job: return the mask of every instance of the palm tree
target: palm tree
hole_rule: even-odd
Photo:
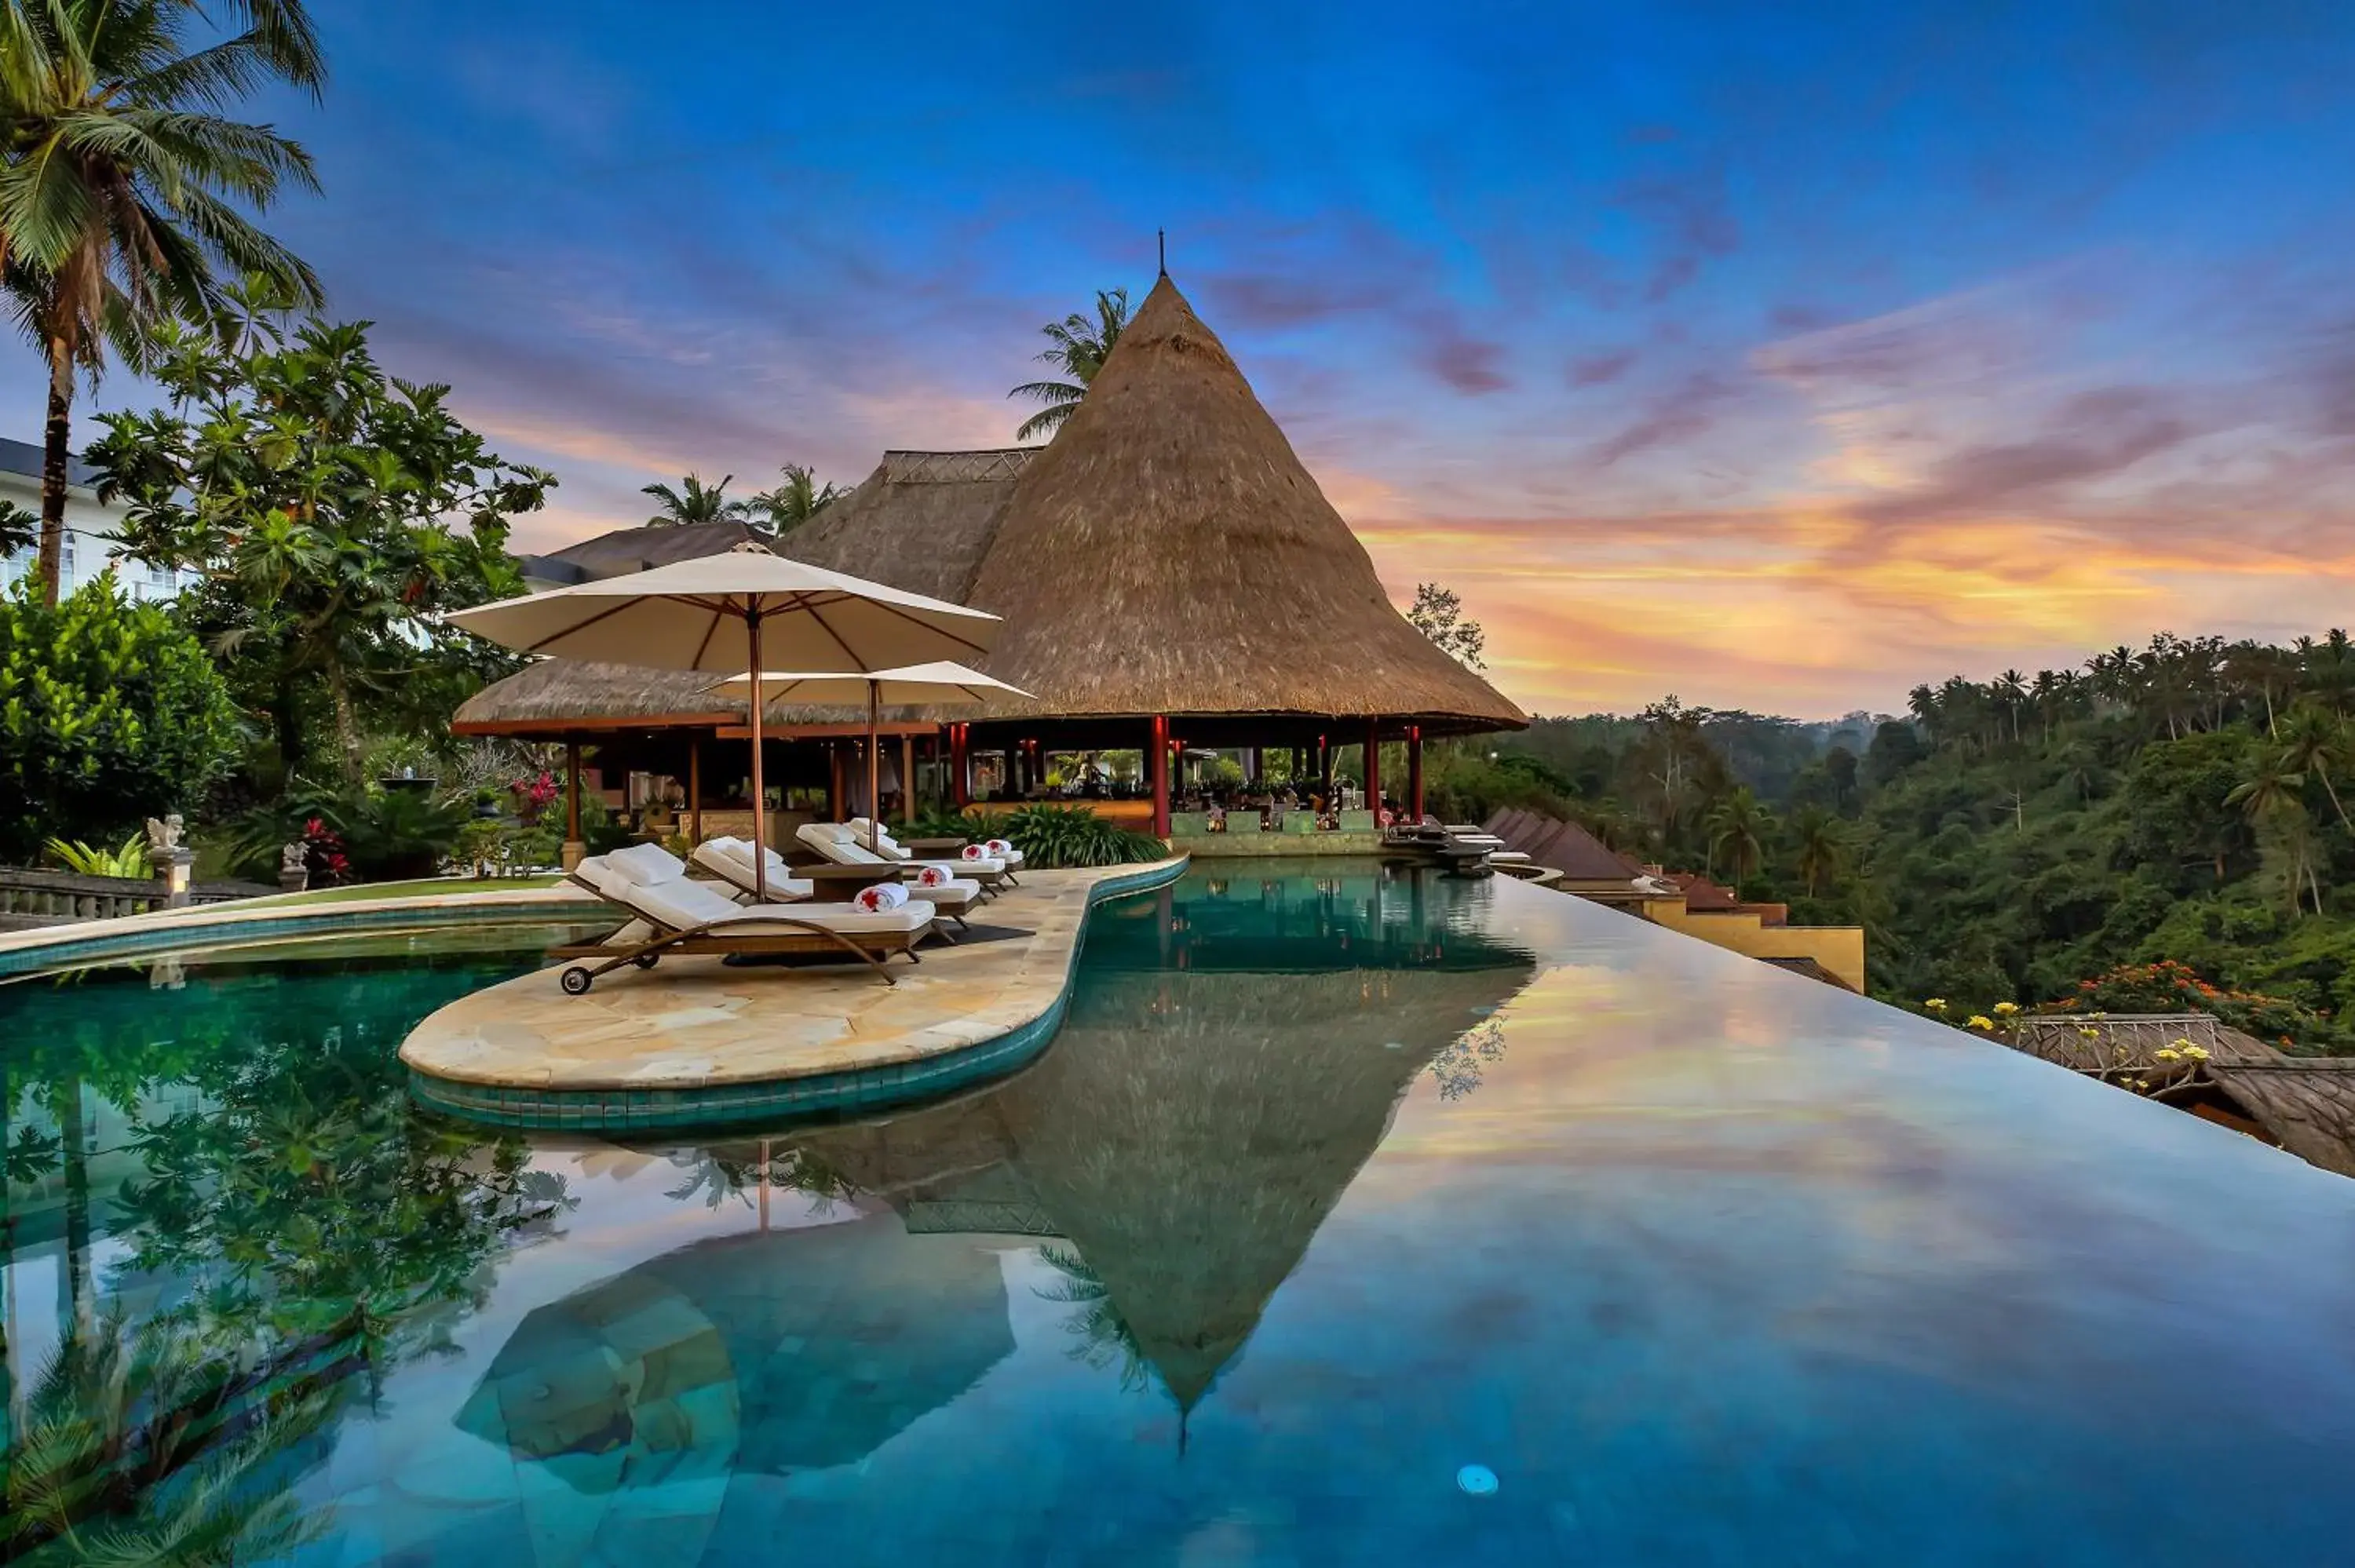
[[[1009,397],[1028,398],[1047,405],[1018,428],[1017,440],[1027,441],[1041,436],[1052,437],[1077,408],[1127,323],[1130,311],[1125,288],[1097,291],[1094,321],[1077,312],[1041,329],[1052,346],[1037,355],[1039,361],[1055,367],[1070,380],[1026,383],[1009,390]]]
[[[2282,735],[2284,744],[2279,761],[2280,769],[2303,779],[2310,775],[2321,783],[2342,826],[2350,826],[2347,811],[2337,796],[2331,777],[2332,769],[2345,770],[2354,754],[2345,723],[2316,705],[2302,705],[2294,711]]]
[[[817,485],[811,468],[790,462],[781,467],[782,482],[769,490],[753,493],[749,507],[765,517],[773,532],[783,534],[810,520],[815,514],[845,493],[833,483]]]
[[[1838,819],[1820,808],[1809,806],[1796,813],[1790,823],[1796,853],[1796,868],[1811,897],[1817,894],[1819,884],[1838,875],[1846,864],[1847,844]]]
[[[2016,669],[2007,669],[1993,683],[1994,694],[1999,707],[2009,715],[2013,742],[2019,741],[2019,713],[2029,701],[2029,677]]]
[[[2227,792],[2224,804],[2240,806],[2249,820],[2257,821],[2294,811],[2304,813],[2303,789],[2306,776],[2275,764],[2263,764],[2259,771]]]
[[[731,473],[708,488],[695,472],[685,475],[679,489],[659,482],[642,487],[642,493],[656,499],[659,510],[646,520],[646,526],[666,526],[710,523],[749,516],[752,505],[743,501],[730,501],[724,498],[725,487],[734,479]]]
[[[1712,870],[1717,854],[1725,854],[1729,872],[1737,884],[1756,871],[1764,859],[1764,838],[1773,826],[1772,813],[1757,800],[1749,786],[1738,786],[1711,810],[1704,822]]]
[[[109,352],[136,364],[146,332],[172,315],[212,323],[222,313],[221,272],[264,277],[301,306],[316,307],[325,298],[313,270],[243,215],[268,207],[284,185],[319,188],[309,154],[270,127],[229,120],[212,111],[277,81],[317,94],[325,74],[317,37],[301,0],[225,0],[214,8],[188,0],[0,0],[0,114],[8,131],[0,165],[0,276],[18,325],[42,353],[48,370],[39,568],[49,602],[59,590],[75,371],[101,372]],[[208,45],[191,38],[210,8],[230,15],[245,30]]]

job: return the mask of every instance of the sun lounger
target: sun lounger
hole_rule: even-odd
[[[693,863],[735,888],[743,898],[751,898],[756,891],[751,846],[746,840],[720,836],[695,847]],[[912,874],[908,884],[911,895],[931,904],[964,928],[967,913],[982,897],[982,888],[975,880],[952,877],[943,884],[920,885]],[[811,896],[815,884],[809,878],[793,878],[784,862],[773,850],[763,850],[768,861],[768,903],[788,904]]]
[[[870,912],[847,904],[801,904],[746,908],[710,885],[686,877],[684,864],[655,845],[645,844],[582,861],[568,877],[648,929],[645,938],[616,937],[550,949],[554,957],[603,961],[567,967],[559,980],[568,995],[584,994],[597,978],[626,964],[651,969],[665,954],[746,954],[846,953],[869,964],[887,984],[895,983],[882,961],[895,952],[919,962],[913,947],[934,927],[935,907],[915,898],[896,908]]]
[[[1018,885],[1018,874],[1024,863],[1023,853],[1006,841],[998,840],[1004,848],[972,859],[961,858],[949,862],[960,874],[969,874],[974,868],[987,866],[1009,883]],[[886,856],[906,862],[913,860],[911,852],[895,841],[887,828],[880,834],[880,851]],[[847,824],[856,841],[863,846],[868,842],[869,825],[868,819],[853,817]]]
[[[993,858],[968,860],[916,861],[885,834],[880,853],[868,847],[867,833],[848,823],[804,823],[796,832],[799,841],[833,863],[850,865],[897,865],[912,873],[927,865],[943,866],[952,876],[974,881],[986,892],[1007,874],[1004,863]]]
[[[751,845],[747,841],[723,836],[705,841],[691,851],[692,866],[733,888],[746,899],[753,896],[756,885]],[[773,905],[811,899],[816,887],[810,879],[793,877],[790,867],[774,850],[762,849],[767,862],[766,901]]]

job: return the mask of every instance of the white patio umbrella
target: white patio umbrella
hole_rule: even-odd
[[[888,705],[967,705],[983,702],[995,694],[1028,699],[1032,694],[953,662],[943,661],[868,673],[812,673],[763,672],[759,678],[762,705],[783,700],[821,707],[865,701],[868,711],[868,791],[870,850],[879,850],[880,825],[879,766],[879,706]],[[718,683],[714,690],[750,686],[754,677],[748,673]]]
[[[777,556],[749,540],[727,552],[451,613],[449,622],[512,649],[529,653],[693,671],[761,671],[771,666],[867,673],[986,652],[1001,623],[995,615]],[[755,887],[765,896],[762,704],[751,703]]]

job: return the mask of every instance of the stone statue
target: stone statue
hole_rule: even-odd
[[[305,891],[307,887],[308,873],[307,866],[308,844],[302,841],[294,841],[282,845],[279,874],[282,890],[291,892]]]
[[[184,832],[184,821],[179,813],[169,813],[162,821],[151,818],[145,820],[151,863],[160,866],[174,858],[181,849]]]

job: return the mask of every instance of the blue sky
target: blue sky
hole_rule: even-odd
[[[555,467],[563,488],[527,541],[543,545],[643,517],[637,485],[690,469],[762,485],[789,459],[855,482],[884,449],[1010,442],[1039,323],[1112,285],[1149,286],[1156,227],[1170,230],[1170,264],[1400,593],[1443,579],[1489,625],[1499,683],[1545,711],[1633,705],[1655,694],[1814,715],[1897,704],[1913,681],[2060,662],[2159,629],[2283,636],[2342,621],[2355,574],[2355,285],[2350,282],[2355,17],[2329,5],[1250,5],[830,8],[410,1],[318,5],[335,73],[324,103],[269,106],[319,157],[327,192],[273,217],[401,373],[454,383],[457,405],[510,456]],[[37,366],[0,360],[0,420],[23,436],[37,430]],[[141,399],[118,377],[99,405]]]

